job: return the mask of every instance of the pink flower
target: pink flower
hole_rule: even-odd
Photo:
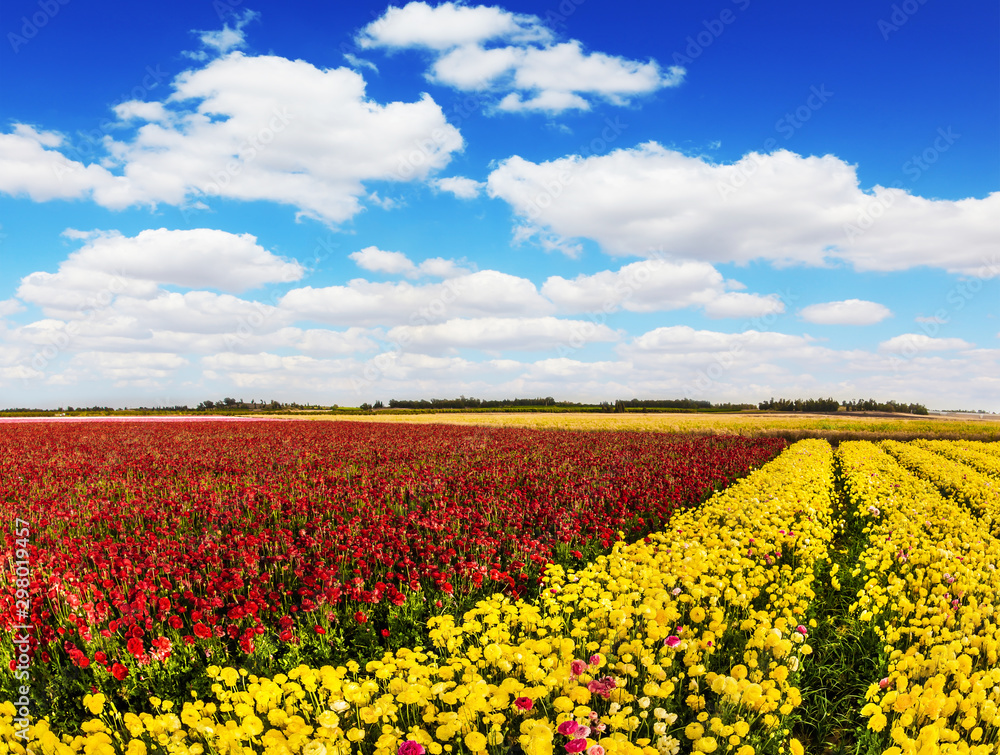
[[[593,694],[598,695],[606,699],[610,697],[610,692],[617,687],[614,677],[607,676],[592,681],[587,685],[587,689]]]
[[[522,711],[528,711],[532,710],[534,704],[532,699],[527,697],[517,697],[514,702],[515,707]]]
[[[601,661],[601,655],[595,654],[590,656],[589,661],[589,666],[596,666],[600,665]]]
[[[603,747],[599,744],[595,744],[587,749],[587,755],[605,755],[605,751]]]
[[[398,755],[424,755],[425,749],[420,743],[414,740],[406,740],[398,747]]]
[[[669,635],[664,641],[664,645],[671,648],[676,647],[680,643],[680,639],[675,635]]]
[[[573,720],[566,720],[560,724],[557,728],[558,733],[568,737],[573,737],[577,732],[580,726]]]
[[[591,732],[590,727],[585,725],[581,724],[579,728],[576,733],[577,738],[585,738],[589,736]]]
[[[580,753],[587,749],[587,740],[582,738],[576,738],[565,744],[566,751],[570,753]]]
[[[808,631],[806,627],[800,624],[796,627],[796,631],[800,633],[800,634],[804,636],[808,635]]]
[[[880,689],[886,689],[889,685],[889,680],[886,676],[886,678],[882,678],[879,682],[879,685]]]
[[[573,660],[571,664],[571,672],[573,676],[579,676],[587,671],[587,663],[581,660]]]

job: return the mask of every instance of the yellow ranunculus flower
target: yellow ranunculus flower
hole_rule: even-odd
[[[84,700],[84,706],[94,715],[100,715],[102,712],[106,701],[106,697],[103,693],[92,694],[85,695]]]
[[[487,744],[487,739],[482,733],[475,731],[466,735],[463,740],[466,746],[470,748],[473,752],[479,752],[485,749]]]
[[[700,723],[692,722],[685,727],[684,734],[690,740],[696,740],[703,736],[704,728]]]

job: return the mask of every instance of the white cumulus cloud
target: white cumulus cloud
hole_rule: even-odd
[[[452,194],[459,199],[472,199],[477,197],[486,184],[466,177],[447,177],[445,178],[433,179],[429,182],[433,187],[441,191],[447,192]]]
[[[765,155],[753,153],[732,164],[718,164],[652,143],[597,156],[570,156],[538,164],[515,155],[501,163],[488,177],[488,195],[505,200],[520,218],[519,240],[535,235],[551,247],[553,237],[567,239],[591,238],[610,254],[650,256],[654,249],[658,255],[714,263],[762,260],[777,264],[830,265],[842,260],[860,271],[891,271],[927,266],[983,277],[1000,275],[995,249],[1000,245],[1000,191],[981,199],[945,200],[926,199],[896,188],[874,187],[869,193],[860,188],[856,168],[834,156],[804,157],[784,150]],[[856,233],[859,222],[867,229]]]
[[[964,350],[973,348],[974,344],[968,342],[960,338],[938,338],[916,333],[909,333],[896,336],[880,343],[879,348],[884,351],[900,353],[916,352],[945,351]]]
[[[878,323],[892,315],[891,309],[883,305],[875,302],[856,299],[819,303],[804,307],[798,314],[802,319],[815,324],[830,325],[870,325]]]
[[[226,291],[243,291],[270,283],[295,281],[302,277],[304,270],[299,263],[278,257],[261,246],[252,234],[237,234],[211,229],[171,230],[161,228],[143,231],[131,238],[116,231],[85,234],[70,231],[69,238],[86,238],[86,243],[60,264],[57,273],[35,272],[23,278],[17,291],[17,298],[41,306],[46,312],[72,316],[106,306],[119,294],[147,299],[159,295],[161,283],[191,288],[216,288]]]
[[[634,97],[681,84],[685,71],[676,65],[664,71],[656,61],[637,61],[598,52],[586,52],[578,40],[556,43],[553,34],[537,16],[512,13],[496,7],[468,6],[447,2],[433,7],[424,2],[411,2],[402,7],[390,7],[383,16],[365,27],[357,36],[361,46],[395,49],[417,48],[430,51],[434,59],[427,74],[430,80],[466,91],[488,91],[502,97],[496,105],[499,110],[556,112],[591,109],[591,99],[598,98],[616,104],[626,104]]]
[[[393,275],[404,275],[410,278],[417,278],[427,276],[445,278],[452,278],[471,272],[454,260],[437,257],[427,259],[418,264],[413,262],[408,256],[400,252],[382,250],[374,246],[370,246],[348,255],[358,266],[365,270]]]
[[[366,181],[422,181],[448,164],[452,154],[464,147],[462,136],[428,94],[413,102],[378,103],[366,96],[363,76],[349,68],[322,69],[305,62],[272,55],[252,56],[235,51],[175,77],[172,92],[163,102],[127,102],[115,108],[121,124],[137,129],[133,138],[104,137],[102,146],[108,155],[99,163],[84,164],[82,156],[71,153],[63,136],[18,123],[10,133],[0,135],[0,191],[36,200],[87,198],[113,210],[136,205],[182,205],[222,198],[244,201],[270,201],[294,206],[300,214],[334,224],[349,219],[362,210]]]

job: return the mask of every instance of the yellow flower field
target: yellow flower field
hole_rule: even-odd
[[[625,430],[671,432],[725,433],[753,436],[781,431],[838,433],[842,432],[861,433],[879,436],[898,434],[917,434],[925,437],[954,438],[980,437],[986,440],[1000,440],[1000,419],[992,416],[968,420],[949,418],[899,418],[876,416],[856,416],[845,413],[825,415],[796,416],[792,414],[754,413],[725,414],[703,413],[546,413],[542,412],[490,413],[456,412],[434,413],[395,413],[380,412],[364,415],[320,415],[296,414],[295,418],[322,421],[349,421],[426,424],[456,424],[495,427],[525,427],[541,429],[602,430]]]
[[[934,484],[944,494],[971,507],[979,515],[982,525],[997,533],[995,528],[1000,521],[1000,481],[982,473],[969,466],[915,444],[906,444],[893,441],[884,441],[882,445],[903,466]]]
[[[852,610],[864,621],[871,622],[884,643],[885,677],[871,684],[863,711],[871,730],[888,733],[890,741],[884,755],[904,753],[949,752],[987,753],[996,751],[1000,698],[1000,642],[994,602],[1000,587],[1000,541],[984,531],[978,518],[956,501],[943,497],[931,483],[914,476],[874,444],[860,442],[844,444],[839,450],[846,492],[856,516],[866,518],[869,545],[856,571],[867,580]],[[919,469],[933,471],[929,461]]]
[[[1000,478],[1000,445],[996,444],[977,443],[973,441],[961,442],[946,442],[934,440],[921,440],[914,443],[919,446],[943,455],[948,458],[974,468],[982,473]]]

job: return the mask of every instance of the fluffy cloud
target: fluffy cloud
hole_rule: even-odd
[[[122,295],[150,299],[159,295],[161,283],[192,288],[208,287],[231,291],[240,291],[270,283],[294,281],[302,277],[304,270],[298,263],[278,257],[257,244],[255,236],[208,229],[178,230],[157,229],[144,231],[131,238],[116,232],[86,234],[70,233],[70,237],[86,237],[86,243],[61,264],[56,273],[36,272],[23,278],[16,294],[20,300],[40,306],[50,316],[79,317],[88,312],[107,307],[116,296]]]
[[[705,304],[704,309],[705,315],[712,319],[733,318],[757,318],[784,312],[784,304],[777,295],[762,296],[740,292],[729,292],[720,295]]]
[[[587,110],[593,97],[617,104],[625,104],[633,97],[680,84],[685,70],[675,66],[663,71],[655,61],[640,62],[601,53],[587,53],[577,40],[555,44],[552,35],[538,16],[514,14],[496,7],[463,6],[448,2],[432,7],[423,2],[412,2],[401,8],[391,6],[383,16],[365,27],[357,37],[361,46],[396,49],[419,48],[431,51],[434,58],[427,75],[432,81],[467,91],[489,91],[503,96],[497,104],[499,110],[558,112],[572,109]]]
[[[536,16],[511,13],[498,7],[476,6],[464,6],[449,2],[433,7],[424,2],[411,2],[402,8],[391,5],[381,17],[364,28],[358,35],[358,42],[365,47],[423,47],[440,51],[460,46],[500,39],[522,42],[546,42],[552,37]]]
[[[91,198],[98,203],[112,209],[122,209],[136,201],[127,179],[114,175],[105,168],[96,164],[86,165],[68,158],[56,149],[66,142],[64,135],[53,132],[42,132],[23,124],[16,124],[11,133],[0,134],[0,191],[15,196],[25,196],[37,202],[59,199]]]
[[[425,260],[418,265],[401,252],[385,251],[374,246],[370,246],[348,255],[361,268],[369,271],[394,275],[404,275],[411,278],[426,276],[450,278],[469,273],[468,269],[462,267],[453,260],[438,257]]]
[[[479,195],[485,184],[466,177],[446,177],[448,178],[433,179],[429,182],[433,187],[441,191],[448,192],[460,199],[474,199]]]
[[[540,295],[531,281],[495,271],[481,271],[452,278],[442,283],[415,285],[406,282],[392,283],[376,283],[361,279],[352,280],[347,285],[322,288],[305,287],[291,290],[281,300],[279,306],[297,317],[338,325],[385,326],[408,324],[428,324],[458,317],[511,316],[547,314],[553,310],[553,305]]]
[[[93,351],[79,353],[73,356],[66,372],[56,377],[55,383],[71,384],[83,381],[99,379],[111,382],[114,387],[138,386],[155,387],[160,380],[171,378],[178,370],[188,365],[188,360],[175,354],[163,353],[153,353],[137,354]]]
[[[391,274],[416,274],[416,266],[404,253],[382,250],[374,246],[370,246],[348,255],[361,268],[370,271]]]
[[[813,304],[802,309],[798,314],[802,319],[815,324],[830,325],[869,325],[878,323],[892,315],[891,310],[884,305],[874,302],[856,299]]]
[[[260,14],[250,10],[245,10],[237,16],[234,26],[225,23],[223,30],[196,31],[200,41],[203,46],[211,49],[216,54],[225,54],[233,50],[245,48],[246,44],[244,28],[250,21],[258,20]],[[209,55],[204,51],[186,53],[187,56],[197,60],[205,60]]]
[[[902,270],[923,265],[984,277],[1000,275],[995,249],[1000,245],[1000,233],[994,220],[1000,213],[1000,191],[983,199],[935,200],[914,196],[901,189],[878,187],[867,193],[860,188],[855,167],[833,156],[803,157],[784,150],[765,155],[753,153],[733,164],[717,164],[648,142],[638,147],[585,158],[574,156],[537,164],[514,155],[500,164],[488,177],[488,193],[509,203],[522,222],[517,238],[548,234],[566,239],[590,238],[612,254],[649,256],[652,250],[675,259],[744,263],[760,259],[779,264],[827,265],[843,259],[859,270]]]
[[[553,350],[559,348],[581,348],[585,343],[617,341],[621,336],[606,326],[587,321],[559,319],[554,317],[530,318],[507,318],[487,317],[472,319],[454,319],[434,325],[396,327],[389,331],[388,337],[408,351],[432,353],[462,348],[482,350],[488,352]]]
[[[465,146],[459,131],[448,123],[440,107],[426,94],[417,102],[380,104],[366,97],[363,76],[347,68],[320,69],[304,61],[234,52],[175,77],[172,94],[162,103],[125,102],[115,110],[123,124],[137,129],[133,138],[120,141],[106,135],[102,144],[109,154],[100,165],[71,160],[58,150],[65,145],[63,136],[18,124],[10,134],[0,134],[0,191],[37,200],[88,198],[111,209],[163,203],[176,205],[218,198],[246,201],[264,200],[291,205],[304,215],[332,223],[344,222],[362,209],[366,181],[420,181],[447,165],[452,154]]]
[[[702,307],[706,315],[713,318],[732,317],[754,317],[784,311],[784,304],[774,296],[727,292],[726,287],[731,286],[715,268],[706,263],[689,261],[677,262],[655,259],[628,264],[615,271],[608,270],[588,275],[582,274],[571,280],[556,276],[548,277],[540,292],[567,312],[613,312],[620,308],[636,312],[664,311],[694,306]]]
[[[960,338],[937,338],[915,333],[906,333],[879,343],[880,350],[905,354],[922,352],[963,350],[974,348],[972,344]]]
[[[24,310],[24,308],[22,304],[14,299],[8,299],[4,300],[0,300],[0,318],[15,314]]]

